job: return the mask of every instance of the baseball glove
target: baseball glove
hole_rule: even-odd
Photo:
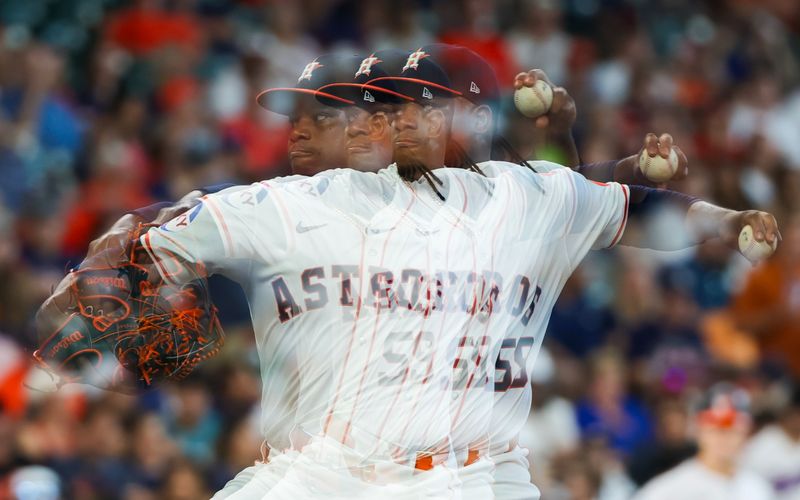
[[[33,356],[39,364],[62,377],[63,381],[84,381],[81,376],[87,364],[98,369],[106,357],[113,354],[117,363],[110,380],[103,380],[107,387],[117,389],[146,388],[165,380],[178,380],[185,377],[202,361],[215,355],[224,343],[224,334],[218,320],[216,307],[211,303],[205,278],[199,276],[185,285],[166,284],[158,277],[150,279],[155,267],[137,263],[133,258],[114,267],[96,268],[89,267],[69,272],[60,307],[56,306],[57,300],[47,301],[37,316],[37,329],[46,336]],[[144,262],[143,254],[133,250],[130,255]]]

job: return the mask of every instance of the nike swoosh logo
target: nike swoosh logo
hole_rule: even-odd
[[[296,229],[297,233],[303,233],[316,229],[323,227],[327,225],[327,223],[316,225],[309,226],[305,226],[301,223],[303,222],[298,222]]]

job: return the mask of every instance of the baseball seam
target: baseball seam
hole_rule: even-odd
[[[651,161],[656,157],[652,157],[646,152],[644,152],[644,162],[643,166],[640,162],[640,169],[645,176],[649,178],[647,173],[651,165]],[[661,158],[666,161],[669,168],[671,174],[670,178],[676,174],[678,166],[678,161],[672,161],[672,150],[667,158]]]
[[[546,102],[543,94],[539,89],[535,87],[531,87],[531,88],[536,96],[538,98],[543,109],[546,108]]]
[[[546,114],[547,110],[546,101],[544,95],[538,88],[534,87],[528,87],[534,94],[534,95],[538,100],[540,105]],[[523,106],[520,105],[521,98],[519,93],[516,93],[514,97],[515,103],[517,107],[521,111]]]
[[[755,238],[751,236],[747,245],[743,251],[742,252],[746,258],[750,259],[749,253],[755,248]]]
[[[754,236],[749,238],[749,242],[745,248],[740,251],[747,259],[752,261],[765,259],[769,257],[774,252],[774,248],[765,241],[763,242],[759,242],[755,240]],[[765,244],[769,248],[768,252],[766,249],[764,255],[753,256],[752,259],[748,254],[752,251],[758,250],[758,245],[761,243]]]

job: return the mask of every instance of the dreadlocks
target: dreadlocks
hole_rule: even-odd
[[[445,196],[438,190],[437,185],[442,186],[443,182],[431,169],[419,162],[415,162],[411,163],[397,163],[398,173],[401,178],[407,181],[414,181],[421,177],[426,179],[431,188],[442,201],[445,201]]]
[[[492,156],[498,155],[501,156],[507,156],[512,162],[523,166],[533,171],[535,171],[530,165],[503,136],[497,134],[494,136]],[[506,155],[502,155],[502,151],[505,151]]]
[[[452,167],[459,168],[463,168],[485,176],[483,172],[476,163],[469,155],[464,148],[454,141],[450,141],[449,147],[450,147],[456,162]]]

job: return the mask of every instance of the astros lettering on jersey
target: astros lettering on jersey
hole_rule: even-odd
[[[481,166],[488,178],[460,169],[437,169],[446,201],[442,203],[424,181],[408,183],[400,179],[394,165],[375,174],[342,169],[284,182],[267,181],[207,196],[189,222],[150,230],[142,239],[154,259],[174,252],[190,262],[202,262],[211,273],[219,273],[241,282],[250,304],[263,375],[262,428],[271,450],[288,456],[290,450],[321,449],[332,438],[359,458],[345,461],[347,470],[390,462],[412,466],[420,452],[435,456],[507,441],[517,434],[529,407],[527,372],[540,347],[552,306],[570,274],[590,249],[614,245],[624,230],[627,208],[627,187],[616,184],[599,185],[563,168],[540,176],[511,163],[491,162]],[[286,366],[293,368],[285,378],[270,376]]]

